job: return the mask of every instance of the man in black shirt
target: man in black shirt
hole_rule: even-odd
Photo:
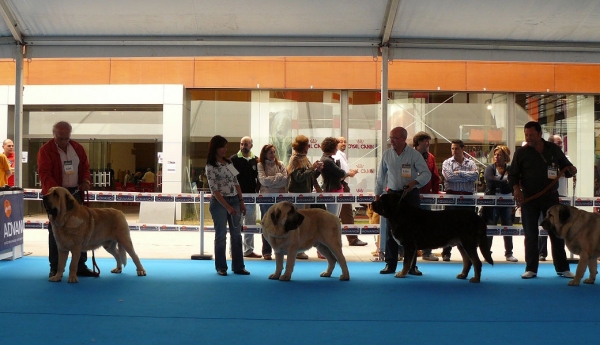
[[[237,177],[242,193],[258,193],[260,189],[260,184],[258,180],[258,171],[257,167],[258,159],[251,151],[253,144],[253,139],[245,135],[240,142],[240,151],[230,158],[235,168],[239,173]],[[243,246],[244,252],[244,257],[255,258],[261,258],[262,256],[254,252],[254,234],[244,234]],[[256,225],[256,204],[246,204],[245,225]]]
[[[527,145],[519,149],[515,153],[509,173],[509,185],[513,187],[515,202],[521,206],[522,222],[525,234],[525,250],[526,272],[520,277],[527,279],[536,277],[539,264],[538,247],[539,228],[538,223],[540,216],[544,217],[549,207],[559,203],[558,186],[556,182],[545,194],[521,204],[525,199],[531,197],[540,192],[552,182],[563,168],[568,168],[564,176],[568,178],[576,174],[577,170],[567,158],[557,145],[543,140],[541,127],[538,122],[532,121],[524,125],[524,132]],[[558,238],[550,231],[549,236],[551,241],[553,261],[557,275],[573,279],[574,275],[569,269],[569,265],[566,256],[564,240]]]

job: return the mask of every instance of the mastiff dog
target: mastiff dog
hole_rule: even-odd
[[[597,260],[600,255],[600,214],[587,212],[579,209],[575,207],[558,204],[550,207],[547,211],[546,216],[540,224],[545,230],[554,232],[559,238],[564,239],[566,246],[571,252],[579,255],[579,260],[574,279],[569,281],[567,285],[574,286],[578,286],[585,273],[587,266],[589,269],[589,278],[582,281],[587,284],[594,284],[597,273]]]
[[[135,264],[138,276],[145,276],[146,272],[133,248],[128,224],[122,212],[111,208],[90,208],[80,205],[67,189],[60,187],[52,187],[43,198],[43,204],[48,215],[59,252],[59,257],[56,275],[48,279],[52,282],[61,282],[69,252],[71,252],[71,259],[69,270],[68,283],[78,283],[76,274],[78,261],[82,251],[93,250],[102,246],[115,258],[117,265],[111,272],[116,273],[121,273],[122,267],[126,265],[128,252]]]
[[[269,279],[289,281],[293,272],[297,253],[307,250],[314,246],[327,259],[328,265],[326,271],[321,273],[320,277],[330,277],[337,261],[342,271],[340,280],[349,280],[350,276],[345,258],[342,251],[341,226],[339,218],[327,211],[320,209],[298,209],[293,203],[284,201],[272,206],[263,217],[262,222],[263,235],[272,247],[276,257],[276,268],[274,273],[270,275]],[[284,255],[287,255],[285,272],[282,275]]]
[[[384,194],[376,201],[372,203],[373,210],[387,219],[390,223],[394,239],[403,246],[405,252],[402,271],[396,273],[396,277],[405,278],[414,259],[419,249],[433,249],[455,244],[459,250],[463,260],[463,268],[461,273],[457,275],[457,279],[466,279],[472,266],[474,266],[474,275],[469,281],[473,283],[479,283],[481,279],[482,264],[477,253],[478,246],[486,262],[494,265],[487,239],[487,226],[485,221],[474,212],[470,210],[454,210],[432,211],[422,209],[403,202],[400,194]]]

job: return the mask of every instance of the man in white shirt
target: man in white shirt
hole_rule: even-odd
[[[462,140],[452,140],[451,147],[452,156],[444,161],[442,167],[442,173],[444,178],[445,190],[446,194],[467,195],[472,195],[475,190],[475,182],[479,176],[475,163],[464,155],[464,144]],[[443,247],[442,257],[444,261],[450,261],[451,252],[452,246]],[[465,206],[449,206],[445,209],[450,209],[457,208],[466,209]]]
[[[379,200],[380,194],[387,193],[403,194],[403,199],[416,207],[420,207],[420,199],[419,188],[423,187],[431,179],[431,173],[422,155],[411,146],[406,144],[407,134],[406,128],[401,127],[396,127],[390,131],[388,140],[390,141],[392,147],[384,151],[382,157],[377,175],[375,190],[375,200]],[[385,253],[384,257],[386,262],[385,268],[380,271],[380,274],[391,274],[395,273],[398,261],[400,246],[392,236],[390,222],[386,220],[386,227],[380,231],[386,231],[385,245],[382,242],[382,247],[385,246]],[[416,255],[408,274],[420,276],[422,274],[416,265]]]
[[[337,137],[339,142],[337,146],[338,150],[336,154],[332,157],[347,174],[350,177],[354,177],[358,170],[356,169],[349,169],[348,160],[345,151],[347,144],[346,137]],[[343,224],[354,224],[354,218],[351,204],[342,204],[339,216]],[[369,243],[360,240],[357,235],[346,235],[348,242],[350,246],[364,246]],[[342,184],[344,193],[350,192],[350,188],[346,180],[342,180]]]

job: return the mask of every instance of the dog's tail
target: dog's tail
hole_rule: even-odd
[[[119,243],[117,245],[117,251],[120,258],[121,262],[123,266],[126,266],[127,262],[127,253],[124,247],[124,246]]]
[[[479,240],[479,246],[481,253],[485,260],[487,262],[492,265],[494,265],[493,259],[491,255],[490,245],[487,238],[487,226],[486,222],[481,219],[479,232],[480,237]]]

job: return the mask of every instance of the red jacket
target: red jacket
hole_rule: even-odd
[[[57,186],[61,186],[62,182],[62,176],[63,170],[62,161],[56,145],[53,139],[52,139],[41,147],[38,153],[37,159],[38,165],[38,172],[42,187],[42,194],[46,194],[50,188]],[[74,149],[79,158],[78,175],[78,185],[85,181],[91,182],[89,163],[86,152],[82,145],[72,140],[68,141]]]
[[[419,190],[421,194],[438,194],[439,192],[440,176],[436,165],[434,156],[429,152],[426,161],[427,165],[431,173],[431,178],[427,184],[421,188]]]
[[[9,161],[10,167],[13,168],[15,167],[15,156],[14,152],[9,155],[7,153],[6,156]],[[9,177],[8,181],[8,185],[10,186],[14,186],[14,173]]]

